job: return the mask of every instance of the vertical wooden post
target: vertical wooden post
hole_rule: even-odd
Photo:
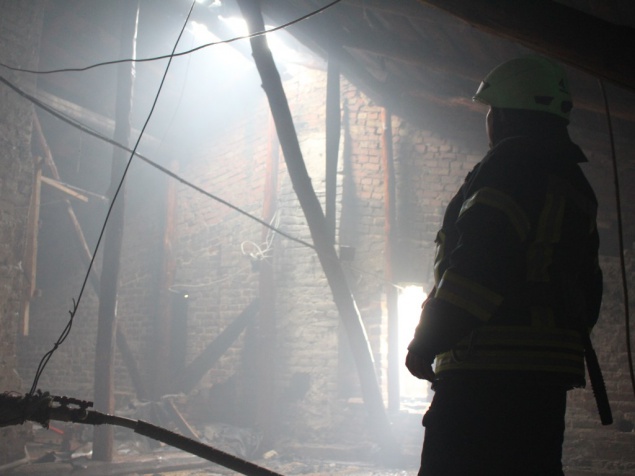
[[[176,221],[176,188],[175,181],[165,175],[162,179],[165,183],[163,234],[161,253],[161,266],[159,271],[157,304],[154,314],[156,318],[154,332],[155,345],[153,346],[151,398],[157,400],[163,395],[173,391],[177,375],[170,375],[174,370],[172,361],[173,353],[172,326],[172,310],[170,289],[173,284],[176,271],[176,264],[173,251],[173,244],[175,239]],[[172,160],[171,169],[176,171],[178,164]]]
[[[117,289],[124,222],[125,193],[123,185],[116,199],[115,195],[124,172],[128,156],[122,149],[116,147],[113,152],[109,198],[114,201],[108,224],[105,229],[102,268],[99,297],[98,323],[95,362],[94,402],[96,411],[114,413],[114,358],[117,310]],[[130,138],[130,116],[133,80],[133,63],[123,63],[118,66],[117,77],[115,141],[128,146]],[[119,56],[123,58],[133,57],[138,15],[138,4],[130,4],[133,8],[125,4],[127,8],[122,9],[121,38]],[[110,425],[95,426],[93,445],[93,460],[111,461],[113,456],[114,428]]]
[[[27,240],[24,259],[24,268],[27,281],[26,286],[22,300],[22,335],[29,335],[30,315],[30,302],[36,290],[36,281],[37,259],[39,222],[42,168],[42,159],[36,156],[35,165],[35,172],[32,184],[32,191],[28,217],[27,232]]]
[[[369,422],[376,438],[387,455],[393,455],[397,447],[384,406],[378,382],[372,353],[360,314],[351,292],[333,244],[330,239],[323,212],[314,190],[303,159],[289,107],[279,74],[266,41],[266,37],[261,35],[250,38],[254,59],[262,81],[263,88],[267,96],[291,181],[307,220],[315,248],[340,315],[346,329],[356,363],[365,404],[370,415]],[[258,2],[254,0],[237,0],[251,32],[264,31],[264,23]]]
[[[388,391],[388,409],[392,412],[398,412],[400,406],[399,371],[399,340],[398,291],[392,283],[394,278],[393,271],[393,262],[395,245],[394,241],[396,218],[394,162],[392,142],[392,126],[391,113],[384,107],[382,113],[383,130],[382,139],[382,165],[384,177],[384,210],[385,214],[384,243],[385,278],[387,282],[386,287],[386,303],[388,324],[387,328],[388,336],[387,369]]]
[[[275,255],[272,240],[266,257],[259,262],[259,289],[260,309],[258,323],[258,372],[258,407],[256,415],[258,426],[263,435],[262,446],[263,450],[271,449],[273,442],[273,429],[275,378],[275,354],[277,334],[275,309],[276,295],[276,286],[274,269]],[[275,133],[275,129],[271,123],[269,138],[269,151],[267,157],[263,213],[263,220],[270,222],[275,217],[277,206],[277,195],[279,160],[279,143]],[[262,241],[266,243],[271,230],[263,227],[262,234]]]
[[[326,112],[326,160],[325,183],[325,211],[326,223],[331,235],[333,243],[335,243],[336,217],[337,168],[338,162],[341,121],[340,98],[340,76],[339,65],[336,59],[329,57],[327,73]]]

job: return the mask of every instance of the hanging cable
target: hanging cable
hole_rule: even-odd
[[[50,359],[59,346],[64,342],[70,333],[76,313],[78,309],[92,269],[110,216],[114,207],[114,204],[120,193],[131,164],[144,133],[149,123],[154,111],[166,79],[172,60],[170,57],[152,104],[151,108],[140,132],[134,147],[130,152],[130,156],[124,170],[118,185],[114,193],[104,221],[92,256],[77,298],[73,300],[73,308],[69,311],[70,317],[66,326],[52,348],[41,359],[35,374],[34,380],[28,395],[28,399],[35,394],[39,380],[44,370]],[[176,41],[173,50],[175,51],[188,23],[196,1],[194,0],[191,6],[185,21]]]
[[[194,48],[177,53],[173,51],[171,54],[139,59],[121,59],[102,62],[83,67],[48,70],[33,70],[17,68],[0,62],[0,66],[13,71],[36,74],[49,74],[65,72],[81,72],[103,66],[112,65],[128,62],[142,63],[143,62],[150,62],[182,56],[190,54],[202,49],[222,44],[228,44],[237,41],[264,35],[278,31],[303,21],[325,11],[343,0],[335,0],[330,3],[301,17],[273,28],[250,34],[219,41],[207,43]]]
[[[615,146],[612,123],[608,100],[603,81],[599,79],[599,83],[602,93],[606,112],[608,131],[610,140],[612,164],[613,168],[615,191],[617,219],[618,233],[619,251],[624,302],[625,318],[625,331],[626,339],[627,357],[631,382],[634,395],[635,395],[635,375],[633,365],[633,359],[631,347],[630,328],[630,313],[629,298],[626,268],[624,252],[623,227],[619,179],[619,175],[616,156]]]

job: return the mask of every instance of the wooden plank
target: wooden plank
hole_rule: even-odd
[[[337,59],[331,57],[328,62],[327,79],[326,108],[326,123],[325,127],[326,135],[326,145],[325,149],[326,155],[325,189],[325,214],[327,226],[333,242],[335,244],[336,224],[336,205],[337,183],[337,173],[339,150],[339,145],[341,134],[340,80],[340,68]]]
[[[189,423],[182,414],[177,408],[171,398],[167,398],[165,401],[165,408],[170,414],[174,422],[182,434],[187,437],[198,440],[201,439],[197,432]]]
[[[235,341],[258,311],[259,307],[259,300],[255,298],[234,321],[217,336],[187,367],[183,373],[176,386],[175,391],[180,391],[187,393],[193,389],[217,361]]]
[[[26,247],[24,257],[24,268],[27,281],[27,285],[22,300],[22,325],[21,327],[22,335],[26,336],[29,334],[30,316],[30,302],[34,295],[36,288],[37,258],[40,206],[41,188],[42,168],[41,170],[42,159],[36,156],[35,163],[35,172],[32,184],[32,193],[29,208],[27,228]]]
[[[88,202],[88,197],[79,193],[60,182],[54,179],[44,176],[42,176],[41,179],[42,182],[76,199],[80,200],[84,202]]]
[[[95,352],[94,395],[95,409],[108,414],[114,413],[114,355],[116,338],[117,306],[117,294],[124,223],[125,190],[122,185],[120,193],[116,197],[129,155],[119,148],[114,148],[112,157],[110,189],[108,195],[112,205],[107,226],[104,233],[103,260],[100,286],[97,331],[97,339]],[[132,63],[123,63],[118,66],[117,73],[116,116],[114,139],[121,144],[128,145],[131,133],[130,120],[134,71]],[[121,22],[121,39],[119,55],[123,57],[132,57],[134,53],[134,45],[136,37],[138,2],[132,2],[121,10],[121,16],[127,20]],[[114,446],[114,429],[109,424],[95,427],[93,439],[93,459],[100,461],[112,461]]]
[[[400,387],[399,378],[401,362],[399,360],[398,295],[397,290],[392,283],[394,279],[393,270],[393,262],[395,251],[396,201],[392,127],[392,114],[384,107],[382,113],[383,128],[382,137],[382,162],[384,189],[384,211],[385,215],[384,228],[384,264],[386,284],[385,290],[386,294],[388,347],[387,358],[388,402],[388,410],[397,413],[400,407]]]
[[[51,151],[42,130],[38,116],[35,114],[34,123],[34,130],[36,134],[36,138],[40,146],[44,152],[44,160],[55,180],[60,180],[60,175],[57,168]],[[88,262],[92,257],[92,253],[87,244],[83,231],[70,202],[66,199],[67,212],[80,243],[84,255],[88,257]]]
[[[78,122],[96,131],[100,134],[109,138],[113,135],[115,127],[115,123],[112,119],[95,112],[87,108],[40,89],[39,88],[34,96],[48,106]],[[154,150],[161,145],[161,141],[154,136],[148,133],[144,133],[144,145],[147,145]],[[132,135],[136,137],[141,131],[136,128],[132,128]]]

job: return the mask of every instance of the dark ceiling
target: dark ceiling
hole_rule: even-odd
[[[625,25],[634,24],[635,5],[631,2],[565,2],[537,0],[525,1],[486,1],[344,0],[317,16],[289,28],[290,32],[324,56],[339,60],[345,73],[385,101],[420,111],[436,104],[447,108],[474,108],[470,98],[485,73],[504,60],[532,51],[552,56],[570,66],[577,93],[576,104],[579,109],[603,113],[603,106],[597,98],[597,82],[587,73],[591,72],[619,86],[613,114],[618,117],[635,120],[633,95],[621,92],[635,89],[635,57],[627,45],[635,46],[635,30]],[[322,1],[287,1],[263,2],[263,11],[278,23],[288,22],[326,4]]]
[[[380,104],[393,107],[398,114],[415,117],[422,111],[436,111],[448,113],[483,110],[471,102],[471,96],[485,73],[502,61],[532,51],[552,56],[569,66],[577,110],[603,115],[605,111],[596,76],[603,78],[610,89],[612,115],[618,120],[635,121],[635,56],[629,46],[635,47],[635,4],[630,1],[585,1],[517,0],[513,2],[496,0],[390,0],[278,0],[261,4],[268,24],[294,23],[286,29],[325,60],[336,62],[343,73]],[[45,70],[66,67],[79,67],[115,59],[119,48],[119,19],[131,11],[130,2],[111,2],[76,0],[49,0],[45,20],[40,69]],[[113,118],[114,101],[103,100],[114,95],[114,68],[95,68],[79,74],[39,75],[39,90],[50,99],[60,98],[106,118]],[[141,0],[138,58],[168,54],[190,5],[189,1],[156,2]],[[234,1],[213,2],[208,0],[196,4],[192,18],[205,23],[219,37],[225,39],[232,36],[217,19],[218,14],[241,14]],[[165,63],[156,62],[143,65],[149,86],[161,75]],[[242,40],[231,44],[249,54],[249,42]],[[300,22],[292,22],[331,4],[329,8]]]

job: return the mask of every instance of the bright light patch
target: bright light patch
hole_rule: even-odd
[[[234,72],[237,67],[243,68],[247,67],[251,67],[252,63],[249,59],[245,57],[228,44],[222,42],[220,38],[208,30],[207,25],[192,20],[190,28],[195,42],[195,47],[206,44],[217,43],[211,47],[200,50],[200,54],[205,58],[213,54],[214,60],[218,64],[230,67]]]
[[[398,336],[399,340],[399,350],[400,372],[399,378],[400,384],[400,392],[402,403],[413,399],[417,402],[421,402],[427,398],[429,390],[429,383],[425,381],[417,379],[410,374],[404,364],[407,351],[407,347],[413,337],[415,329],[419,321],[421,310],[421,306],[427,295],[421,286],[410,285],[401,288],[398,300],[399,330]]]
[[[421,286],[408,285],[400,290],[398,301],[399,329],[399,346],[401,351],[403,351],[403,357],[405,360],[406,349],[413,336],[416,327],[418,323],[421,311],[421,305],[427,296]]]
[[[267,44],[277,60],[284,62],[291,63],[301,62],[306,59],[296,50],[288,45],[293,41],[291,36],[283,31],[279,30],[275,32],[267,34]],[[227,17],[219,16],[219,19],[226,23],[236,36],[247,36],[249,33],[247,23],[243,18],[237,17]],[[270,30],[274,28],[272,25],[265,25],[265,30]]]
[[[219,19],[225,23],[226,23],[229,28],[238,36],[245,36],[249,34],[247,23],[243,18],[235,17],[224,17],[221,15],[219,15]]]
[[[208,30],[207,26],[201,23],[192,20],[190,27],[195,38],[199,41],[203,43],[208,43],[220,40]]]

